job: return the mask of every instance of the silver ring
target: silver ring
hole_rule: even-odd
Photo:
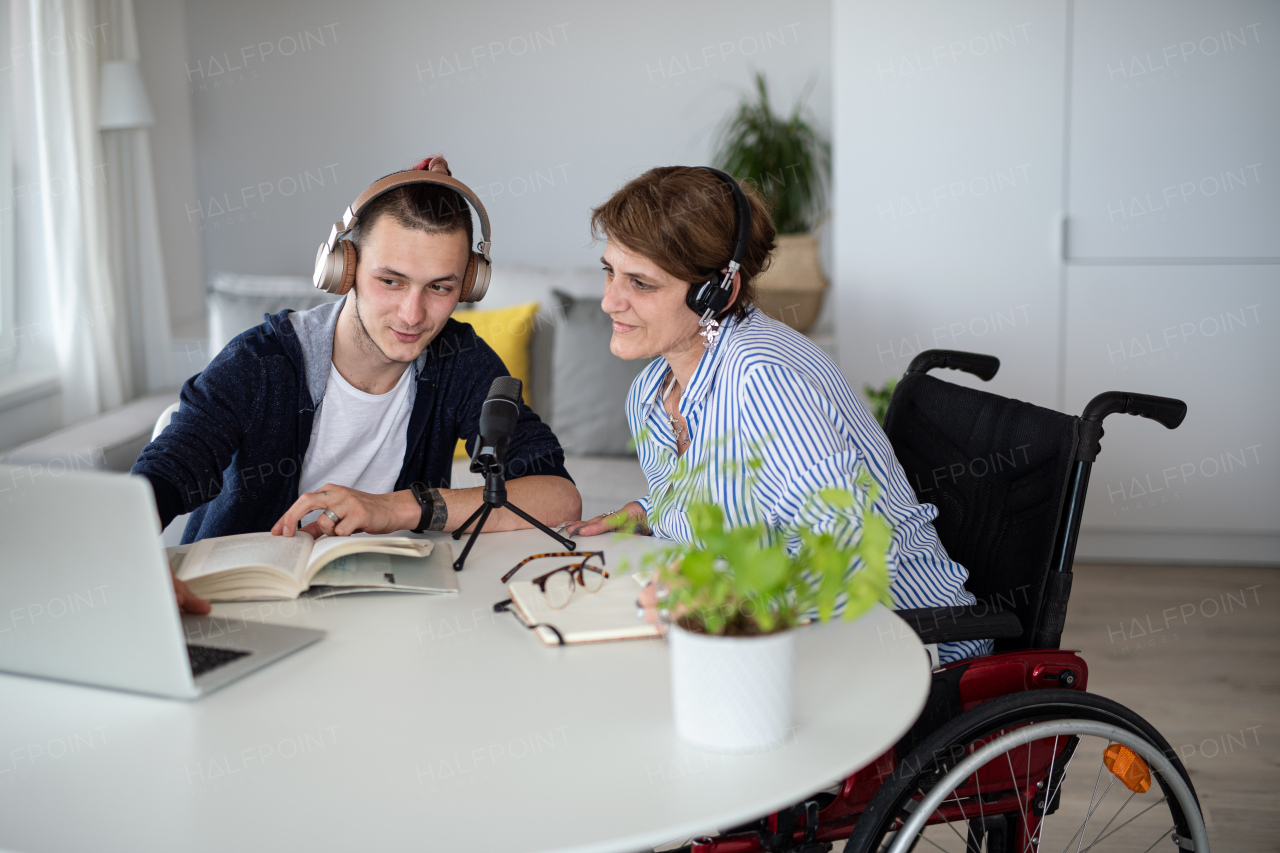
[[[323,514],[336,524],[341,521],[340,517],[331,509],[327,508],[323,510]]]

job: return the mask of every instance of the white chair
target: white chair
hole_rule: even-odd
[[[154,441],[163,431],[169,423],[173,414],[180,408],[180,402],[174,402],[162,411],[157,420],[151,435],[151,440]]]
[[[188,515],[184,514],[175,518],[164,530],[162,536],[163,543],[167,548],[179,545],[186,526]],[[162,433],[169,423],[173,415],[180,407],[180,402],[174,402],[165,409],[158,418],[152,432],[151,438],[152,442]]]

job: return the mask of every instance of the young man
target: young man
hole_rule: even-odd
[[[181,391],[181,406],[164,432],[144,449],[132,470],[152,482],[162,527],[183,512],[191,513],[182,541],[265,530],[288,537],[300,528],[316,536],[390,532],[402,529],[455,530],[482,502],[481,488],[449,489],[452,458],[457,439],[475,440],[481,408],[493,378],[509,374],[497,355],[469,327],[450,318],[458,304],[471,253],[472,227],[468,205],[456,191],[439,185],[414,183],[382,195],[366,205],[352,238],[358,257],[353,290],[341,300],[304,312],[283,311],[231,341],[202,373],[188,380]],[[581,497],[564,467],[562,450],[551,430],[523,404],[506,455],[510,499],[550,526],[580,518]],[[485,530],[497,531],[529,526],[511,512],[502,509],[491,514]],[[179,605],[191,612],[207,612],[208,606],[174,579]],[[449,173],[444,159],[423,160],[416,168]]]

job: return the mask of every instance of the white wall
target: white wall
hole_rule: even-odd
[[[707,162],[713,129],[760,69],[767,74],[780,103],[788,107],[810,79],[816,85],[809,101],[820,125],[830,127],[830,7],[827,0],[792,2],[598,4],[589,2],[499,2],[425,5],[403,0],[256,3],[237,1],[187,4],[187,67],[171,69],[186,83],[193,104],[198,195],[167,194],[166,214],[202,238],[205,271],[309,275],[316,247],[347,204],[372,180],[436,151],[447,154],[455,175],[482,193],[494,223],[494,261],[549,265],[594,265],[601,248],[589,246],[588,213],[627,179],[654,165]]]

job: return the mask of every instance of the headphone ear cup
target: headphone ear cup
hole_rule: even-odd
[[[353,285],[357,263],[357,251],[353,243],[341,239],[333,251],[328,250],[327,244],[322,244],[318,249],[313,277],[313,283],[315,287],[327,293],[341,295],[347,293]]]
[[[327,293],[335,292],[337,278],[334,271],[340,261],[340,256],[329,250],[327,243],[323,243],[318,247],[313,274],[313,285],[318,289]]]
[[[720,287],[721,283],[719,279],[714,278],[691,286],[686,295],[686,305],[695,313],[701,316],[710,308],[713,312],[713,316],[718,316],[728,304],[727,295]]]
[[[337,289],[333,291],[339,295],[346,295],[353,287],[357,268],[358,254],[354,243],[348,240],[340,240],[338,245],[343,253],[337,273]]]
[[[473,251],[469,252],[467,265],[464,273],[460,293],[459,302],[471,302],[478,268],[478,254]]]
[[[480,253],[472,251],[470,257],[464,279],[460,302],[476,303],[482,300],[487,292],[491,276],[491,265]]]

